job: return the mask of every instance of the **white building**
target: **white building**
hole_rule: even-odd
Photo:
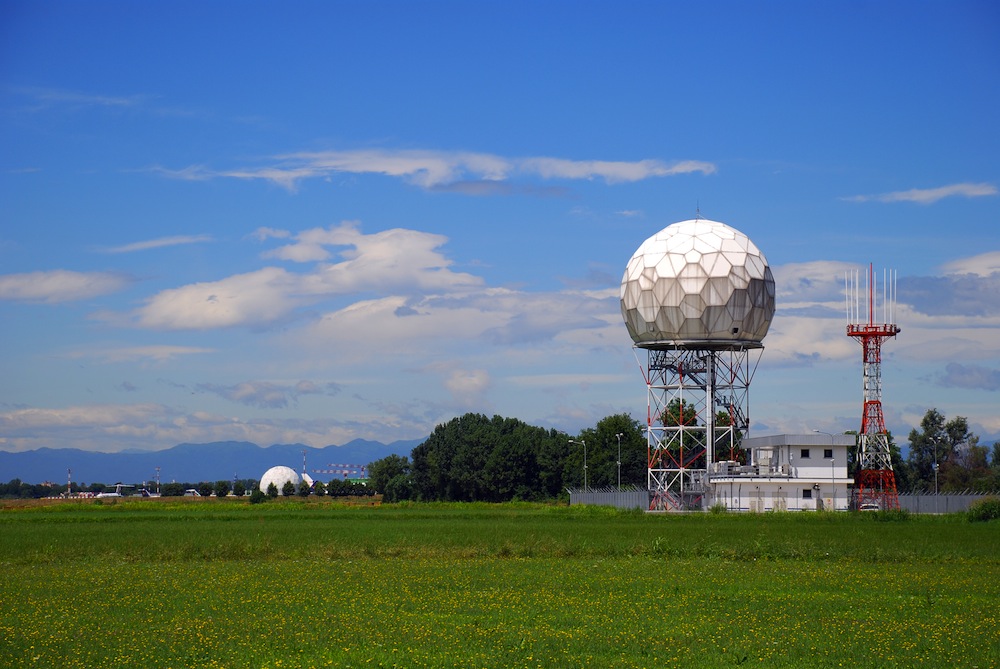
[[[762,512],[774,510],[847,510],[849,502],[849,486],[854,483],[847,473],[848,450],[856,444],[854,435],[832,435],[824,433],[800,435],[778,435],[743,439],[742,446],[751,453],[752,462],[746,465],[728,461],[714,462],[709,473],[710,494],[709,505],[720,504],[731,510]]]

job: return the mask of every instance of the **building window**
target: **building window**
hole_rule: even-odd
[[[810,449],[806,448],[802,448],[800,452],[800,457],[804,459],[809,459],[810,457]]]
[[[824,459],[833,459],[833,449],[824,449]]]
[[[805,499],[812,499],[812,490],[811,488],[809,489],[803,489],[802,494],[802,498]]]

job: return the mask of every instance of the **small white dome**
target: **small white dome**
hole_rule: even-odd
[[[286,482],[290,482],[297,487],[300,481],[299,475],[292,469],[286,466],[277,466],[271,468],[264,473],[260,481],[260,490],[266,493],[270,484],[274,483],[280,495]]]

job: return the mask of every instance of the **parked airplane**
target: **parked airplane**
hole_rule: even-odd
[[[129,488],[133,488],[135,486],[124,484],[119,483],[115,484],[115,488],[114,492],[107,491],[107,490],[96,495],[97,498],[112,498],[122,497],[126,496],[122,493],[123,489]]]

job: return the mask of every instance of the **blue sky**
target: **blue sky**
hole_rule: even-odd
[[[230,439],[323,446],[359,437],[384,441],[424,437],[438,424],[469,411],[507,416],[573,433],[619,411],[645,420],[646,389],[618,307],[619,281],[630,257],[647,236],[697,213],[744,231],[765,254],[777,279],[778,308],[751,391],[752,434],[858,429],[862,402],[860,346],[845,335],[843,273],[872,263],[898,271],[898,336],[882,349],[886,425],[902,440],[931,406],[951,417],[962,414],[987,444],[1000,438],[1000,9],[991,2],[292,2],[6,2],[0,14],[0,450],[69,447],[108,451]]]

